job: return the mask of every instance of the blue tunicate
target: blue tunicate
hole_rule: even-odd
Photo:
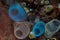
[[[45,23],[42,21],[38,22],[37,22],[34,26],[32,31],[35,37],[39,37],[40,36],[44,33],[45,29]]]
[[[10,18],[14,21],[17,22],[21,21],[25,21],[27,17],[27,15],[25,11],[22,7],[20,7],[22,6],[17,3],[10,5],[9,10],[8,12],[10,13],[8,13]],[[17,13],[16,11],[17,9]],[[16,12],[13,12],[14,11]],[[13,15],[14,14],[16,15]]]

